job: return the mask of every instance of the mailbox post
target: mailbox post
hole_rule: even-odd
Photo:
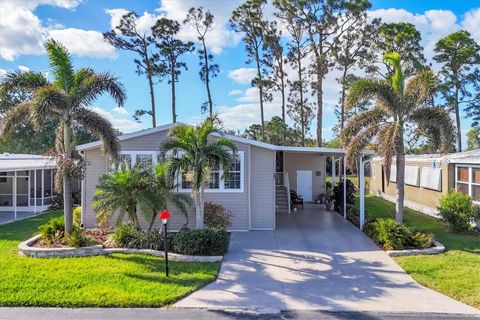
[[[167,278],[169,277],[169,273],[168,254],[168,242],[167,229],[168,221],[170,217],[170,215],[168,211],[164,210],[160,215],[160,218],[162,222],[162,224],[164,228],[164,247],[165,267],[165,273]]]

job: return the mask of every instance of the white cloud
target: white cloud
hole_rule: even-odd
[[[466,13],[463,18],[462,27],[471,33],[473,38],[474,38],[477,43],[480,43],[480,8],[476,8],[476,9],[471,10]]]
[[[7,76],[8,71],[5,69],[0,68],[0,80],[4,78],[5,78],[6,74]]]
[[[235,82],[241,84],[250,84],[253,79],[255,78],[256,74],[256,69],[254,68],[238,68],[240,69],[236,69],[229,71],[228,76],[231,79]]]
[[[116,111],[113,110],[119,108],[114,108],[111,112],[99,107],[93,107],[92,110],[96,112],[111,122],[112,126],[117,129],[123,133],[126,133],[142,129],[142,124],[137,122],[130,118],[118,116],[111,113]]]
[[[233,89],[235,90],[231,90],[228,94],[228,96],[232,96],[239,95],[243,93],[243,91],[238,89]]]
[[[49,32],[50,37],[60,42],[73,54],[75,54],[81,57],[86,56],[101,58],[116,58],[117,54],[114,47],[107,43],[104,39],[102,33],[95,31],[72,28],[65,28],[67,29],[53,30]]]
[[[30,71],[30,68],[25,66],[19,65],[18,68],[19,69],[21,73],[25,73]]]
[[[142,13],[144,14],[138,17],[136,21],[137,25],[137,29],[140,34],[147,33],[147,34],[151,32],[151,28],[155,23],[159,16],[146,12]],[[110,15],[111,19],[110,22],[110,26],[113,30],[119,25],[122,17],[130,11],[122,8],[116,8],[114,9],[106,9],[106,13]]]
[[[5,0],[0,2],[0,28],[1,32],[0,43],[0,57],[6,60],[12,61],[21,55],[38,55],[46,53],[43,46],[46,40],[51,37],[60,41],[74,54],[81,56],[90,56],[102,58],[112,58],[116,57],[115,49],[104,41],[101,32],[70,28],[65,28],[60,24],[45,26],[39,18],[33,12],[39,5],[49,5],[71,10],[75,9],[81,0]],[[47,23],[52,22],[47,19]]]
[[[258,103],[259,101],[259,91],[257,87],[251,87],[247,89],[246,89],[243,95],[237,99],[237,101],[242,102],[254,102]]]
[[[174,0],[161,0],[161,6],[157,11],[168,18],[183,22],[188,11],[192,7],[202,7],[206,10],[209,10],[213,13],[215,25],[213,30],[208,34],[207,41],[207,46],[216,54],[221,53],[225,47],[235,47],[241,39],[241,35],[237,34],[228,27],[232,11],[241,4],[243,0],[226,1],[196,0],[186,0],[182,1]],[[190,26],[186,25],[182,29],[180,33],[180,38],[184,40],[197,41],[197,36],[195,31]]]
[[[112,109],[112,111],[121,115],[130,115],[130,114],[125,108],[121,107],[116,107]]]

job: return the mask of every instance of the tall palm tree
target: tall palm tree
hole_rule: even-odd
[[[219,133],[215,126],[215,120],[212,118],[208,118],[200,124],[196,126],[190,126],[181,124],[176,126],[171,129],[167,138],[161,142],[159,149],[164,155],[168,164],[170,175],[174,177],[180,174],[188,174],[188,179],[191,184],[192,194],[195,203],[196,217],[196,225],[197,229],[202,229],[204,224],[204,183],[209,179],[211,168],[215,166],[220,166],[223,171],[223,176],[227,173],[237,148],[233,141],[221,135],[216,137]],[[171,157],[166,157],[169,152],[173,153]]]
[[[28,94],[28,99],[14,106],[2,119],[3,125],[2,136],[9,137],[23,121],[29,121],[38,129],[45,120],[55,120],[59,123],[56,134],[55,153],[59,161],[57,172],[56,190],[61,189],[62,179],[63,185],[65,228],[66,232],[71,232],[73,227],[72,218],[70,182],[72,174],[76,170],[73,158],[73,153],[76,143],[74,128],[79,127],[89,131],[103,142],[104,150],[111,158],[116,158],[120,147],[115,132],[110,122],[97,113],[87,107],[104,93],[108,93],[119,106],[123,106],[126,96],[124,88],[117,78],[109,73],[97,73],[90,68],[83,68],[77,71],[74,70],[70,54],[64,46],[54,40],[48,40],[45,45],[54,77],[51,83],[44,74],[32,72],[8,74],[2,86],[2,90],[25,90]]]
[[[137,166],[133,168],[124,167],[107,173],[100,178],[94,198],[93,204],[97,217],[101,224],[106,224],[117,211],[117,224],[121,223],[126,217],[139,229],[142,227],[137,213],[141,213],[149,224],[150,231],[156,219],[157,212],[168,208],[168,203],[173,203],[186,217],[188,222],[187,205],[190,205],[191,201],[190,197],[186,194],[178,193],[174,192],[175,186],[167,173],[167,164],[158,164],[155,168],[150,167],[144,168]]]
[[[404,135],[405,125],[412,124],[424,132],[431,144],[432,150],[446,152],[451,150],[454,133],[453,123],[445,110],[431,106],[432,96],[436,89],[437,80],[431,71],[423,71],[406,82],[402,71],[399,53],[389,53],[384,56],[385,61],[395,69],[390,81],[384,81],[368,79],[361,79],[352,84],[346,99],[347,108],[351,108],[369,99],[374,102],[371,109],[357,114],[348,122],[341,134],[341,138],[346,149],[348,163],[354,165],[356,156],[370,143],[375,142],[377,146],[377,151],[384,159],[386,178],[390,177],[390,169],[393,157],[395,157],[396,167],[396,219],[398,223],[403,223],[404,187],[405,164]]]

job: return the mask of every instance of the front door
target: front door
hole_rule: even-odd
[[[302,196],[305,202],[311,202],[312,200],[312,171],[310,170],[297,170],[297,193]]]

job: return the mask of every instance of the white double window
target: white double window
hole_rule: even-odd
[[[205,183],[205,192],[244,192],[244,151],[238,151],[235,156],[227,172],[223,175],[223,168],[218,164],[213,164],[210,170],[210,174],[209,178]],[[181,187],[179,191],[186,192],[191,192],[192,185],[191,180],[191,173],[183,173],[180,178],[179,186]]]
[[[119,168],[123,164],[129,167],[133,167],[133,166],[137,165],[141,167],[145,167],[149,165],[158,163],[158,151],[121,151],[119,158],[115,164],[115,168]]]
[[[470,165],[456,165],[455,179],[456,187],[457,191],[471,196],[475,202],[480,203],[480,166]]]

